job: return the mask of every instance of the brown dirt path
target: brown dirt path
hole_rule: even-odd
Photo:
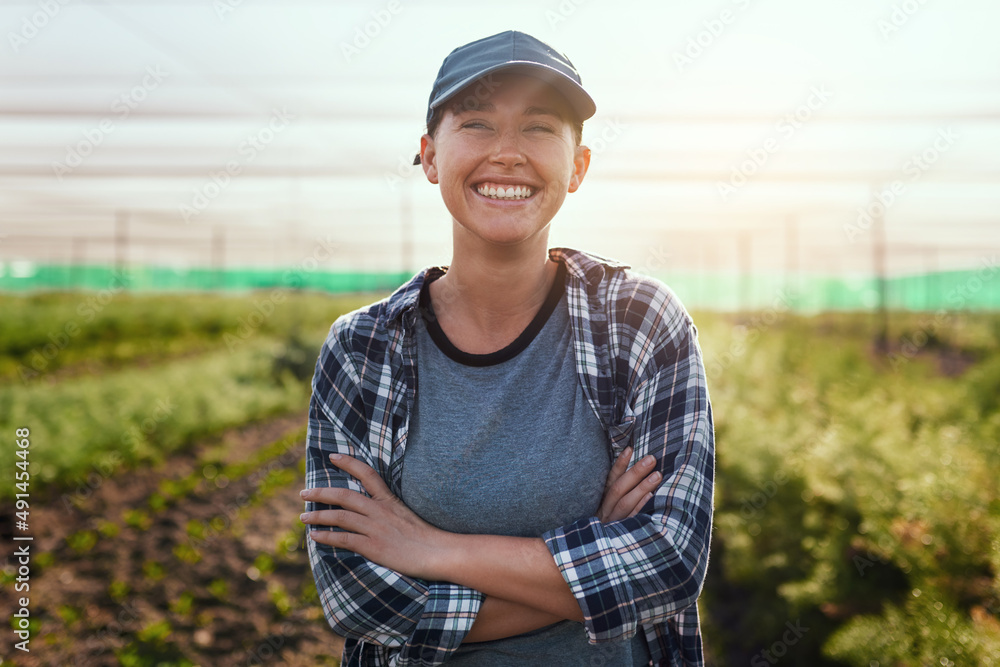
[[[304,437],[295,438],[274,449],[274,442],[305,427],[305,412],[232,429],[153,469],[131,471],[106,477],[96,471],[88,484],[31,503],[32,557],[29,607],[34,626],[28,654],[15,650],[12,632],[0,645],[0,663],[30,667],[56,665],[195,665],[226,667],[240,665],[337,665],[342,642],[329,628],[319,607],[305,549],[298,548],[303,529],[297,518],[302,509]],[[0,608],[13,609],[17,598],[12,583],[0,588]],[[0,518],[4,544],[12,544],[9,515]],[[181,480],[190,484],[174,496],[161,484]],[[231,480],[223,473],[242,464],[245,473]],[[259,465],[244,465],[264,453]],[[9,559],[4,566],[8,576],[14,571]]]

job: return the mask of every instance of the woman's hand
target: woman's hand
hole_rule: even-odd
[[[602,523],[606,523],[634,516],[651,497],[661,480],[660,472],[654,470],[655,457],[647,455],[631,468],[627,468],[632,452],[632,446],[622,451],[609,472],[601,505],[597,514]]]
[[[433,579],[435,557],[442,541],[441,534],[445,532],[424,521],[391,492],[373,468],[351,456],[333,454],[329,457],[332,463],[357,479],[372,497],[348,489],[328,487],[302,490],[301,495],[304,500],[338,506],[342,509],[319,510],[303,513],[299,518],[306,524],[340,527],[348,532],[328,531],[309,531],[309,537],[317,542],[352,551],[378,564],[408,576]]]

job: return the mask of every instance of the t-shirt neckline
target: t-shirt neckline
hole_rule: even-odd
[[[429,284],[444,275],[445,271],[443,267],[432,267],[427,273],[420,290],[418,311],[425,322],[429,335],[438,348],[449,358],[459,363],[470,366],[492,366],[514,358],[530,344],[542,329],[555,309],[565,291],[566,265],[559,261],[555,277],[546,299],[527,326],[510,344],[494,352],[483,354],[476,354],[465,352],[454,345],[441,328],[434,313],[429,292]]]

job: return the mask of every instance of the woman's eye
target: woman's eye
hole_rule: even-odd
[[[473,121],[467,123],[462,126],[463,128],[478,129],[487,129],[487,124],[477,121]]]
[[[536,126],[532,126],[527,129],[530,131],[554,132],[551,127],[543,125]]]

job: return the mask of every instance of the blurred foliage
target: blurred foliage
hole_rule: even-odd
[[[0,293],[0,370],[0,378],[22,384],[37,382],[54,376],[84,372],[102,372],[131,364],[153,362],[220,349],[235,350],[250,340],[284,338],[293,330],[308,332],[308,337],[321,343],[336,316],[375,301],[372,295],[329,295],[312,292],[263,290],[239,296],[206,293],[176,294],[136,294],[125,292],[107,295],[89,292]]]
[[[702,599],[706,649],[717,664],[791,664],[859,666],[1000,664],[1000,315],[977,313],[891,313],[889,353],[873,353],[873,316],[862,313],[825,313],[811,317],[766,311],[737,317],[695,312],[715,414],[717,451],[716,510],[709,575]],[[205,295],[117,295],[98,310],[82,293],[0,296],[0,379],[0,428],[31,427],[32,492],[50,488],[84,498],[115,472],[135,465],[162,463],[203,436],[306,406],[318,348],[337,315],[373,300],[309,294],[227,296]],[[289,482],[291,472],[270,465],[304,436],[300,431],[239,462],[202,461],[188,477],[159,485],[148,507],[131,509],[124,517],[127,526],[146,530],[155,511],[189,495],[204,480],[233,480],[252,473],[262,496]],[[186,664],[162,638],[163,624],[146,627],[140,641],[118,655],[123,664],[143,664],[152,656],[166,664]],[[216,518],[186,525],[192,543],[171,554],[182,561],[196,561],[202,541],[228,531]],[[269,591],[278,614],[295,609],[287,589]],[[259,579],[277,567],[276,558],[260,556],[248,569]],[[276,555],[294,553],[301,532],[295,529],[282,537]],[[151,582],[166,577],[164,564],[147,559],[142,570]],[[86,553],[94,534],[83,530],[70,538],[73,547]],[[211,584],[211,594],[222,601],[231,595],[225,579]],[[182,596],[172,611],[191,614],[191,599]],[[315,604],[315,587],[307,582],[300,597]],[[197,624],[211,623],[207,615],[195,614]],[[11,440],[0,451],[12,459]]]
[[[719,664],[772,664],[780,657],[789,664],[870,666],[1000,664],[1000,408],[1000,315],[953,315],[928,336],[927,315],[892,316],[891,350],[881,356],[872,351],[873,318],[858,314],[825,314],[813,318],[787,315],[769,321],[696,315],[716,421],[717,463],[716,509],[709,577],[701,603],[706,612],[706,643]],[[947,367],[952,377],[942,374],[942,359],[963,361]]]
[[[0,380],[0,427],[11,433],[15,425],[30,427],[32,443],[47,443],[31,449],[32,488],[36,493],[48,487],[62,487],[70,504],[87,497],[111,475],[135,465],[161,463],[196,439],[235,426],[304,407],[308,403],[309,384],[320,347],[334,319],[345,312],[373,301],[372,295],[332,295],[271,290],[239,296],[204,294],[141,295],[121,293],[104,297],[86,292],[53,292],[24,295],[0,294]],[[151,501],[154,511],[184,494],[184,489],[169,488]],[[12,456],[13,439],[0,446],[0,455]],[[15,490],[8,484],[0,497],[11,497]]]
[[[294,379],[307,382],[312,379],[321,347],[325,339],[306,339],[297,327],[287,335],[275,354],[272,366],[272,375],[278,381],[286,372]]]
[[[309,396],[309,385],[285,374],[277,380],[272,373],[274,343],[257,340],[234,352],[222,350],[148,369],[133,369],[71,379],[52,385],[0,386],[0,429],[13,434],[15,426],[30,428],[32,445],[30,457],[33,489],[54,484],[69,487],[77,483],[83,493],[88,493],[121,468],[160,463],[190,444],[196,439],[237,425],[306,407]],[[6,439],[0,453],[12,460],[14,439]],[[168,499],[158,494],[153,502],[165,505]],[[8,485],[5,493],[13,495],[13,486]]]

